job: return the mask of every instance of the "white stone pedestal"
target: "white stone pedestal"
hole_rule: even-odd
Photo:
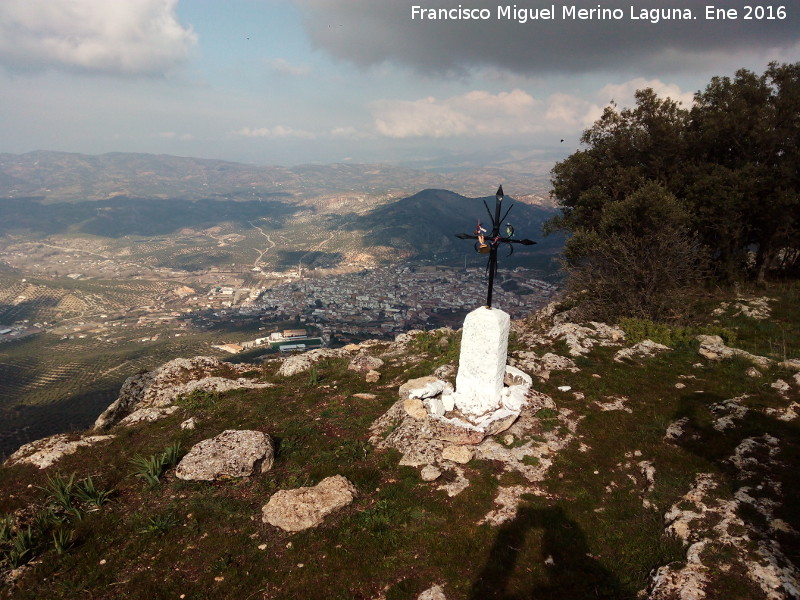
[[[466,417],[479,417],[500,408],[506,367],[507,352],[510,318],[508,314],[496,308],[481,307],[469,313],[464,322],[458,371],[456,379],[456,390],[454,396],[454,406]]]

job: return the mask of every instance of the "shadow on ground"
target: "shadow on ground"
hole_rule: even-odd
[[[517,517],[501,526],[486,565],[473,585],[469,599],[474,600],[494,599],[499,600],[548,599],[578,600],[592,598],[625,598],[631,596],[613,575],[596,560],[590,556],[585,534],[577,524],[568,518],[561,507],[532,508],[522,506],[518,511]],[[533,574],[551,556],[553,565],[545,565],[547,583],[532,583]],[[541,536],[540,550],[531,552],[531,536]]]

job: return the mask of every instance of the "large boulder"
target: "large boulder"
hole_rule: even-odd
[[[303,487],[291,490],[283,490],[276,492],[262,509],[264,522],[290,532],[295,532],[318,526],[328,514],[352,503],[356,495],[356,490],[352,483],[340,474],[322,480],[318,485],[311,487]]]
[[[274,460],[274,445],[270,436],[260,431],[246,430],[227,430],[217,436],[200,442],[194,446],[180,462],[176,469],[176,477],[185,480],[198,480],[209,481],[250,476],[256,473],[265,472],[272,467]]]

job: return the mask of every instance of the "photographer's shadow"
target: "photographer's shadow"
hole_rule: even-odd
[[[584,533],[576,523],[568,519],[560,507],[534,508],[521,506],[516,517],[500,527],[487,563],[472,587],[469,600],[509,600],[562,599],[577,600],[592,598],[621,598],[626,596],[618,580],[595,559],[590,556]],[[525,585],[512,582],[516,571],[528,568],[520,562],[520,554],[526,543],[526,538],[536,530],[541,530],[542,540],[540,555],[541,564],[552,556],[552,564],[547,564],[548,579],[546,583],[534,584],[531,589],[518,589]]]

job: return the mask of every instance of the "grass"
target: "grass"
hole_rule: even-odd
[[[542,467],[545,459],[552,462],[545,479],[533,486],[518,473],[502,473],[495,462],[477,459],[462,467],[471,485],[452,499],[436,487],[454,475],[446,473],[438,482],[422,483],[417,468],[399,466],[399,453],[376,449],[367,441],[369,424],[394,403],[399,383],[451,362],[458,335],[429,331],[408,355],[389,360],[381,370],[381,382],[366,385],[363,375],[347,370],[347,359],[317,363],[315,385],[309,387],[310,373],[287,378],[270,377],[276,387],[182,398],[175,414],[154,423],[116,431],[117,437],[105,446],[83,449],[59,462],[57,476],[28,467],[0,468],[0,548],[6,565],[39,556],[13,592],[15,598],[76,598],[88,593],[97,598],[414,598],[433,584],[443,584],[447,598],[477,600],[478,598],[632,599],[644,588],[654,567],[685,561],[686,547],[664,534],[663,514],[689,490],[697,473],[713,473],[722,483],[708,502],[730,500],[742,484],[726,460],[744,437],[770,434],[780,439],[780,460],[770,475],[783,486],[783,504],[775,508],[775,517],[800,530],[800,494],[792,466],[800,461],[800,435],[792,422],[782,422],[764,412],[799,398],[794,387],[788,399],[769,386],[777,378],[792,375],[779,367],[764,372],[762,379],[744,375],[749,363],[739,359],[716,363],[700,359],[692,342],[676,345],[673,351],[625,365],[612,361],[616,348],[597,348],[579,361],[580,373],[554,372],[537,389],[555,398],[556,406],[536,413],[538,429],[505,446],[514,452],[526,444],[564,438],[566,412],[579,419],[574,441],[558,453],[524,457],[522,463]],[[277,456],[272,471],[251,477],[220,482],[189,482],[176,479],[167,465],[175,465],[183,449],[232,427],[269,432],[276,442]],[[325,477],[342,473],[357,487],[358,495],[351,505],[328,516],[320,527],[291,535],[261,522],[261,509],[273,492],[316,484]],[[725,570],[725,547],[709,545],[711,589],[724,591],[726,600],[758,599],[743,571]],[[524,485],[529,487],[514,518],[497,527],[476,524],[494,507],[500,486]],[[747,418],[734,431],[716,432],[711,405],[746,393]],[[737,345],[758,344],[757,336],[768,325],[754,326],[741,317],[720,325],[736,332]],[[666,426],[679,418],[687,418],[686,433],[678,443],[665,443]],[[632,412],[602,411],[595,402],[622,395]],[[85,512],[80,522],[55,500],[58,492]],[[775,312],[787,320],[781,326],[789,332],[800,318],[780,303]],[[746,525],[763,526],[763,515],[746,507],[739,513]],[[791,534],[779,539],[791,558],[800,558],[800,546]],[[647,460],[656,470],[651,491],[639,463]],[[199,425],[192,432],[178,426],[187,416],[197,416]],[[137,477],[131,477],[131,458],[138,457]],[[375,399],[356,398],[358,392],[373,392]],[[557,392],[557,386],[570,385],[572,392]]]

